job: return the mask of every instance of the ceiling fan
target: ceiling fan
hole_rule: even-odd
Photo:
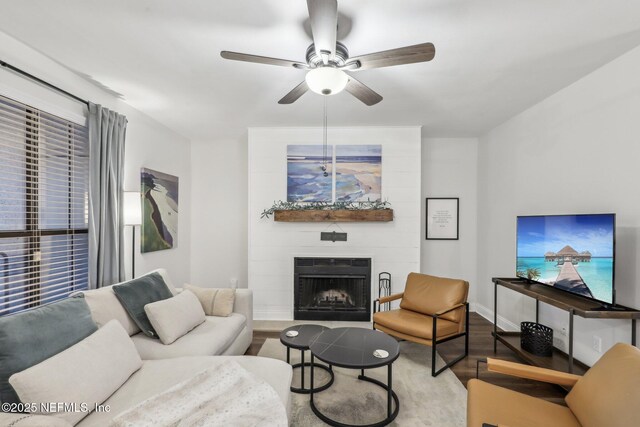
[[[376,104],[384,98],[380,95],[346,72],[431,61],[435,54],[435,46],[430,42],[353,57],[349,57],[349,53],[345,45],[337,41],[337,0],[307,0],[308,9],[313,39],[313,43],[306,50],[306,63],[275,58],[228,51],[222,51],[221,56],[225,59],[289,67],[307,71],[305,80],[277,102],[281,104],[291,104],[309,90],[325,96],[335,94],[345,90],[368,106]]]

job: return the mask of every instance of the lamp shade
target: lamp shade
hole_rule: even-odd
[[[123,192],[123,217],[124,225],[140,225],[142,217],[141,208],[141,194],[138,192]]]
[[[323,95],[332,95],[341,92],[347,85],[349,78],[347,74],[341,70],[331,67],[320,67],[311,70],[307,73],[305,79],[308,86],[313,92]]]

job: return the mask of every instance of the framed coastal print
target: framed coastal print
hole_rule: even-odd
[[[141,169],[142,215],[141,242],[141,252],[145,253],[174,248],[177,242],[178,216],[178,177],[146,168]]]
[[[426,240],[459,240],[459,198],[426,198]]]

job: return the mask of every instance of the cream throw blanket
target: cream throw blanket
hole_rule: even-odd
[[[248,427],[252,426],[269,427],[286,427],[288,423],[285,407],[274,389],[262,379],[256,377],[233,360],[226,360],[216,367],[202,372],[190,379],[144,401],[132,408],[116,416],[111,423],[111,427],[138,427],[193,426]]]

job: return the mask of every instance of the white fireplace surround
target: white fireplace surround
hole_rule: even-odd
[[[399,292],[403,289],[407,274],[413,271],[420,271],[421,215],[421,127],[356,127],[328,129],[328,145],[363,144],[382,144],[382,199],[390,202],[394,211],[394,221],[385,223],[289,223],[260,218],[261,212],[278,200],[287,200],[287,145],[294,144],[318,145],[322,143],[322,128],[313,128],[250,128],[248,142],[249,189],[248,252],[248,287],[254,291],[254,318],[258,320],[293,320],[294,284],[294,257],[332,258],[371,258],[372,300],[378,296],[378,273],[385,271],[392,274],[392,292]],[[344,242],[319,241],[321,231],[348,232],[348,240]]]

